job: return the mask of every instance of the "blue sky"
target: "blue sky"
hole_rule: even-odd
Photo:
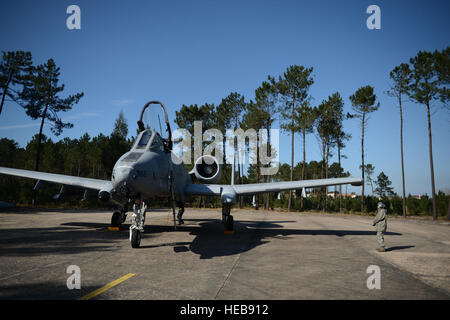
[[[77,138],[87,131],[91,136],[111,133],[115,119],[122,109],[129,123],[130,132],[134,134],[141,107],[150,99],[162,100],[168,108],[172,126],[176,111],[184,104],[218,103],[231,92],[236,91],[244,95],[247,100],[254,98],[254,90],[270,75],[278,77],[292,64],[314,67],[315,82],[310,91],[315,106],[337,90],[345,100],[345,111],[351,111],[349,96],[362,86],[374,86],[381,108],[370,117],[365,143],[365,162],[374,164],[376,176],[382,170],[389,176],[397,193],[401,194],[401,173],[399,143],[399,112],[395,100],[384,93],[389,88],[389,72],[397,65],[416,55],[419,50],[441,50],[450,44],[450,2],[444,1],[163,1],[0,1],[0,51],[22,50],[31,51],[35,65],[52,58],[61,69],[61,82],[65,84],[65,95],[82,91],[85,95],[77,106],[61,116],[75,125],[56,138],[47,126],[43,132],[56,141],[65,137]],[[404,145],[407,193],[418,194],[431,193],[428,147],[428,137],[425,106],[405,102]],[[437,103],[433,106],[432,125],[436,189],[450,190],[450,151],[449,112]],[[30,120],[19,106],[7,102],[0,117],[0,136],[16,140],[22,147],[39,128],[39,121]],[[343,167],[357,177],[361,160],[360,142],[361,130],[356,120],[347,120],[344,127],[353,137],[343,152],[348,158],[343,160]],[[71,3],[81,7],[81,30],[68,30],[66,26],[66,9]],[[381,30],[369,30],[366,26],[366,8],[374,3],[381,8]],[[317,138],[310,134],[307,138],[307,161],[321,159]],[[280,162],[290,162],[290,137],[282,132],[280,136]],[[296,136],[295,161],[301,161],[301,139]]]

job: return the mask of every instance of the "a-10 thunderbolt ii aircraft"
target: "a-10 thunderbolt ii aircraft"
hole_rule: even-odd
[[[361,185],[361,178],[341,178],[263,183],[234,185],[233,180],[231,185],[213,184],[221,178],[221,167],[217,159],[209,155],[204,155],[195,161],[194,167],[191,172],[187,172],[181,161],[172,161],[178,158],[172,152],[172,135],[165,106],[160,101],[150,101],[143,107],[138,125],[140,132],[132,148],[118,159],[113,169],[112,176],[110,181],[34,171],[0,167],[0,174],[29,178],[37,180],[35,190],[39,189],[41,181],[54,183],[62,185],[60,193],[56,195],[55,199],[62,198],[68,189],[75,187],[85,189],[84,198],[87,198],[88,190],[96,190],[100,201],[113,203],[117,208],[111,219],[111,225],[118,228],[125,220],[129,205],[132,204],[133,210],[130,229],[130,241],[133,248],[139,248],[144,227],[147,205],[152,198],[159,197],[167,197],[171,199],[174,224],[176,229],[175,209],[178,204],[179,210],[177,217],[179,225],[183,223],[182,217],[186,197],[191,195],[220,196],[222,205],[222,221],[226,230],[233,231],[233,217],[230,213],[232,205],[236,203],[238,196],[262,193],[346,184]],[[152,104],[158,104],[163,108],[168,138],[164,139],[156,130],[145,127],[142,121],[145,109]],[[196,180],[203,184],[195,184]]]

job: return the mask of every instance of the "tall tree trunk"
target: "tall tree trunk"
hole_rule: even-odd
[[[38,137],[37,152],[36,154],[35,171],[39,171],[39,166],[41,147],[41,142],[43,127],[46,116],[48,106],[47,104],[44,110],[41,122],[40,129]],[[37,190],[33,190],[33,194],[32,201],[33,207],[36,203],[36,198]]]
[[[238,148],[239,145],[238,144],[237,137],[236,140],[236,145],[237,155],[236,153],[237,158],[238,174],[238,183],[241,184],[242,184],[241,173],[240,159],[239,156],[240,151]],[[242,196],[240,196],[238,197],[239,205],[240,210],[242,207]],[[238,121],[239,120],[235,119],[235,127],[234,131],[236,132],[236,130],[238,125]]]
[[[436,196],[435,191],[434,170],[433,162],[432,147],[432,141],[431,124],[430,107],[428,102],[427,104],[427,111],[428,123],[429,143],[429,147],[430,165],[431,177],[432,191],[432,195],[433,215],[433,219],[436,220],[437,218]]]
[[[303,157],[302,174],[302,180],[306,179],[305,178],[305,174],[306,158],[306,153],[305,149],[306,145],[305,143],[306,135],[306,129],[304,128],[302,129],[303,141]],[[303,191],[302,189],[301,204],[301,209],[304,210]]]
[[[339,211],[341,214],[342,210],[342,185],[339,185]],[[338,151],[338,160],[339,170],[341,170],[341,160],[340,149],[340,145],[339,140],[337,145]]]
[[[268,193],[264,193],[263,198],[264,206],[264,210],[268,210],[269,206],[268,205]],[[268,182],[268,178],[269,176],[267,175],[263,177],[263,181],[266,182]]]
[[[400,131],[401,152],[401,156],[402,176],[402,196],[403,194],[402,201],[403,217],[406,218],[406,204],[405,187],[405,183],[404,164],[403,143],[403,119],[402,110],[401,91],[399,94],[399,98],[400,118],[401,122]]]
[[[0,114],[1,114],[3,107],[7,91],[12,78],[12,71],[11,71],[7,82],[3,91],[3,93],[0,105]]]
[[[326,155],[325,172],[325,178],[328,179],[328,170],[329,152],[329,144],[327,141],[326,148]],[[328,199],[328,188],[326,185],[325,190],[325,206],[324,211],[327,211]]]
[[[256,159],[256,175],[257,175],[256,179],[256,183],[259,183],[260,177],[260,168],[259,155],[259,151],[260,145],[259,147],[257,142]],[[259,210],[259,193],[255,194],[255,210]]]
[[[294,160],[294,108],[295,104],[293,102],[292,107],[291,126],[291,164],[290,181],[293,181]],[[288,212],[292,211],[291,210],[292,190],[289,190],[289,191]]]
[[[267,145],[267,152],[270,156],[269,157],[273,156],[272,155],[271,151],[270,136],[270,126],[268,126],[267,129],[267,138],[268,136]],[[265,193],[265,210],[269,210],[270,202],[270,195],[269,193]],[[270,176],[268,175],[266,175],[266,179],[265,179],[267,183],[270,182]],[[270,160],[269,167],[271,162]]]
[[[364,154],[364,141],[365,117],[365,113],[363,113],[362,118],[362,137],[361,141],[362,155],[362,189],[361,208],[361,213],[365,212],[364,211],[364,201],[365,181],[365,177]]]
[[[237,156],[236,162],[238,169],[238,184],[241,184],[241,168],[239,162],[239,150],[237,150],[236,158]],[[238,196],[239,207],[240,209],[242,208],[242,204],[241,200],[242,196]],[[234,162],[234,159],[233,160]]]
[[[40,152],[41,150],[41,142],[43,127],[46,116],[48,106],[47,104],[44,110],[41,122],[40,129],[38,137],[37,153],[36,158],[35,167],[35,171],[39,171]]]
[[[450,220],[450,200],[448,206],[447,220]]]
[[[322,140],[322,156],[321,179],[324,179],[325,177],[325,166],[326,158],[326,146],[324,140]],[[322,208],[323,211],[325,211],[325,202],[326,200],[324,198],[324,204]],[[320,190],[320,194],[322,194],[322,190],[325,188],[323,186]],[[321,202],[320,200],[319,203]]]
[[[239,205],[241,209],[243,206],[243,200],[244,200],[243,196],[242,197],[241,195],[239,199],[240,203]],[[241,166],[241,171],[242,175],[244,175],[244,168],[242,163],[242,167],[240,164],[239,166]],[[240,177],[239,185],[240,184],[242,184],[242,181]]]

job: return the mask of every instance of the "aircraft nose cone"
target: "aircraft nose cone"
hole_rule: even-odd
[[[127,168],[129,167],[123,168],[123,167],[121,168],[117,168],[115,173],[114,175],[114,179],[117,184],[118,184],[128,181],[126,180],[131,180],[131,174],[132,168]]]
[[[134,172],[133,168],[127,167],[119,167],[121,168],[117,168],[114,174],[114,185],[117,191],[124,194],[124,195],[128,194],[132,191],[133,185],[133,176]]]

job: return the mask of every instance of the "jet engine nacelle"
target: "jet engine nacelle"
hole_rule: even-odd
[[[222,173],[222,167],[216,158],[212,156],[208,155],[204,155],[196,160],[194,167],[190,173],[194,175],[196,179],[203,183],[214,183],[218,182],[221,177]]]
[[[98,194],[98,199],[103,202],[108,202],[111,198],[110,192],[105,190],[100,190]]]

